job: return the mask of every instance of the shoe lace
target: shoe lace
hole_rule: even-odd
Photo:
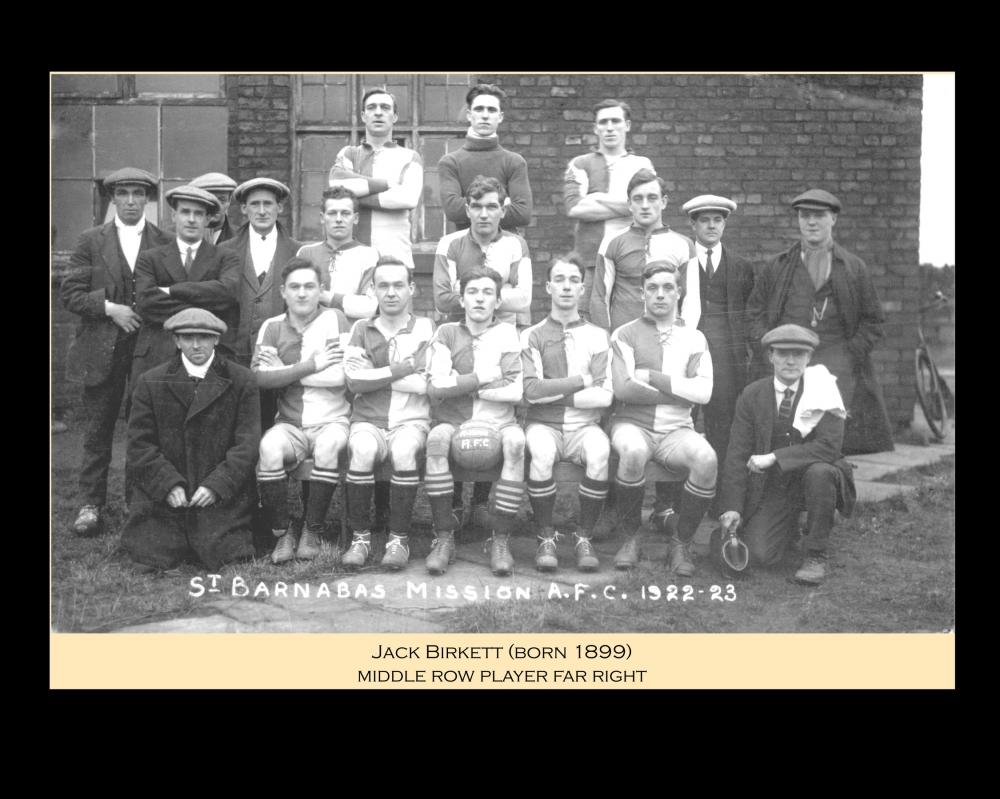
[[[438,550],[438,548],[454,543],[454,539],[452,535],[447,537],[435,537],[432,541],[431,548],[432,552]]]
[[[395,534],[390,534],[389,540],[386,544],[386,550],[395,554],[399,551],[408,551],[408,543],[404,541],[402,536]]]
[[[580,554],[586,555],[590,555],[594,554],[593,546],[589,537],[584,537],[574,534],[575,542],[575,548],[580,551]]]
[[[370,533],[364,534],[355,533],[351,544],[349,550],[352,551],[363,549],[366,557],[370,551],[371,544]]]
[[[552,550],[556,549],[558,540],[565,537],[561,532],[554,531],[551,536],[537,536],[540,543],[539,547],[548,550]]]
[[[504,558],[509,555],[508,542],[508,537],[504,536],[498,536],[494,535],[484,541],[484,552],[492,556],[494,548],[497,557]]]

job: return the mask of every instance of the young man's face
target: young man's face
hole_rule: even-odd
[[[326,237],[337,244],[350,240],[353,236],[353,229],[359,218],[357,213],[354,209],[354,201],[350,198],[324,200],[322,222]]]
[[[208,215],[207,207],[198,202],[180,199],[176,202],[176,206],[172,212],[172,218],[178,237],[186,243],[194,243],[201,240],[207,225]]]
[[[254,230],[262,235],[268,234],[274,227],[283,205],[278,202],[276,195],[268,189],[253,189],[245,198],[241,207],[243,214],[247,216]]]
[[[698,242],[708,248],[717,246],[721,240],[726,224],[726,218],[721,212],[713,211],[707,211],[694,216],[691,220],[692,230]]]
[[[594,127],[594,132],[598,137],[599,141],[606,149],[613,150],[625,144],[627,135],[631,127],[631,121],[626,119],[624,111],[621,107],[601,108],[596,115]]]
[[[200,366],[207,362],[212,355],[219,339],[219,335],[194,332],[192,333],[180,333],[173,335],[176,345],[190,362],[196,366]]]
[[[148,199],[147,188],[144,184],[126,183],[119,183],[114,186],[112,194],[112,201],[115,207],[117,215],[125,225],[133,225],[139,222],[143,215],[145,205]]]
[[[803,208],[798,210],[798,218],[801,235],[806,242],[813,245],[819,245],[824,243],[832,237],[832,230],[837,220],[837,215],[829,210],[807,209]]]
[[[487,192],[480,197],[467,199],[466,212],[473,230],[482,237],[491,238],[495,237],[499,228],[502,219],[506,211],[506,206],[501,204],[498,192]]]
[[[307,317],[314,313],[319,306],[322,287],[316,272],[311,268],[294,269],[288,274],[282,287],[281,293],[290,313],[300,317]]]
[[[583,278],[579,268],[572,263],[558,262],[552,267],[550,276],[546,284],[546,291],[552,298],[552,306],[560,310],[570,310],[578,307],[578,301],[584,292]]]
[[[791,385],[801,377],[811,358],[812,352],[807,349],[797,348],[771,347],[769,353],[769,359],[774,369],[775,376],[786,385]]]
[[[643,290],[645,309],[650,316],[657,318],[664,318],[669,316],[675,309],[679,296],[676,273],[666,272],[660,272],[653,275],[644,281]]]
[[[471,127],[478,136],[486,137],[495,135],[499,125],[503,120],[503,112],[501,111],[500,100],[495,96],[483,94],[473,98],[466,114]]]
[[[460,299],[468,320],[478,322],[487,322],[491,320],[500,301],[495,282],[490,278],[485,277],[468,281]]]
[[[657,180],[635,186],[629,196],[629,205],[635,225],[648,229],[660,224],[662,217],[662,213],[667,205]]]
[[[374,289],[381,315],[389,317],[399,315],[406,311],[413,289],[408,268],[401,264],[389,264],[376,267],[373,278]]]
[[[386,136],[392,133],[393,126],[398,119],[398,115],[394,109],[393,99],[390,95],[383,93],[376,93],[371,95],[365,100],[361,115],[361,119],[366,128],[367,133],[376,136]]]

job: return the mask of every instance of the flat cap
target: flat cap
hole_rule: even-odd
[[[820,210],[829,210],[839,214],[841,208],[841,203],[833,194],[821,189],[810,189],[794,198],[791,204],[794,209],[802,208]]]
[[[157,181],[155,177],[144,170],[132,167],[126,167],[117,170],[107,175],[103,180],[104,187],[111,190],[115,184],[122,183],[131,183],[144,185],[154,190],[157,188]]]
[[[726,216],[737,208],[737,204],[733,201],[727,198],[715,195],[707,195],[698,196],[683,204],[682,209],[684,212],[692,216],[705,211],[718,211],[722,213]]]
[[[282,202],[290,196],[290,190],[285,184],[271,178],[263,177],[257,177],[240,184],[234,191],[234,198],[237,202],[242,203],[248,193],[255,189],[267,189],[272,191],[276,194],[278,202]]]
[[[819,337],[812,331],[799,325],[789,324],[784,324],[769,331],[762,337],[761,342],[764,347],[770,347],[795,348],[813,350],[819,345]]]
[[[192,307],[183,310],[171,316],[163,323],[163,327],[166,331],[177,334],[182,333],[198,333],[220,335],[225,333],[227,329],[226,323],[210,312],[204,309]]]
[[[176,208],[176,203],[180,200],[187,200],[200,203],[206,206],[210,213],[218,213],[221,209],[221,205],[217,199],[212,194],[205,190],[189,184],[177,187],[166,192],[165,197],[167,202],[172,208]]]
[[[237,183],[230,177],[222,173],[210,172],[199,176],[190,181],[190,185],[209,191],[224,191],[233,192],[237,187]]]

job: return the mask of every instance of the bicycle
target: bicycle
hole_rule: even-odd
[[[946,383],[941,377],[930,353],[924,334],[922,323],[924,312],[945,305],[948,301],[941,291],[936,291],[932,302],[919,308],[918,335],[919,340],[915,353],[915,375],[918,400],[929,428],[937,441],[942,441],[948,434],[951,424],[950,415],[953,415],[954,398]]]

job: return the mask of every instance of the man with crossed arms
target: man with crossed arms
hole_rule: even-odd
[[[600,426],[602,410],[612,404],[609,345],[607,332],[581,319],[577,305],[584,290],[584,266],[575,252],[555,259],[550,266],[545,290],[551,297],[551,312],[545,320],[523,331],[521,339],[525,398],[529,404],[526,419],[526,443],[531,457],[528,490],[540,542],[534,563],[540,571],[553,571],[558,565],[552,516],[557,493],[552,471],[556,462],[562,459],[586,467],[586,475],[579,486],[580,513],[575,545],[577,568],[581,571],[595,571],[600,565],[590,539],[607,495],[610,442]]]

